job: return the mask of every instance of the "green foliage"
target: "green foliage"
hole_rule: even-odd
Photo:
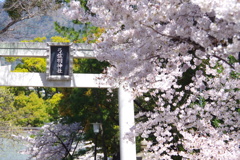
[[[12,114],[13,115],[11,118],[14,124],[21,126],[40,126],[47,122],[52,121],[59,118],[57,106],[62,96],[63,95],[59,93],[55,94],[58,90],[54,88],[47,88],[37,87],[31,90],[27,87],[12,87],[8,89],[15,95],[15,100],[13,106],[15,110]],[[28,57],[20,59],[21,63],[18,64],[13,72],[46,72],[46,59],[42,58],[31,58]],[[38,37],[32,40],[25,40],[21,42],[45,42],[47,37]],[[52,42],[69,42],[69,40],[65,38],[59,37],[52,37]],[[18,58],[6,58],[10,61],[14,61]]]
[[[17,5],[17,8],[16,5],[18,0],[5,0],[5,2],[3,6],[3,7],[6,11],[12,20],[17,20],[21,18],[23,10],[21,6]]]
[[[34,126],[34,127],[43,125],[44,123],[49,122],[50,118],[50,116],[47,111],[48,111],[48,107],[44,100],[41,98],[39,98],[37,94],[33,92],[31,94],[27,95],[21,94],[15,97],[14,105],[17,110],[13,113],[14,117],[14,122],[16,125],[23,126]]]
[[[55,37],[51,37],[51,41],[54,42],[60,42],[65,43],[69,43],[70,41],[68,38],[56,36]]]
[[[15,108],[13,106],[14,99],[14,95],[10,92],[10,90],[5,87],[0,87],[0,121],[11,121],[12,117],[12,112],[16,111],[15,110]]]
[[[229,63],[232,64],[239,62],[238,61],[234,56],[230,55],[228,58]]]
[[[29,70],[25,68],[17,68],[12,72],[29,72]]]
[[[222,73],[224,70],[223,66],[218,63],[212,68],[215,69],[216,69],[218,74]]]
[[[224,121],[217,119],[215,116],[211,121],[212,126],[216,128],[219,127],[220,127],[220,126],[223,122]]]
[[[74,59],[74,63],[73,70],[74,73],[102,73],[104,68],[109,64],[106,62],[100,62],[95,59]]]
[[[21,126],[40,126],[47,122],[49,122],[52,118],[53,113],[54,115],[54,109],[60,100],[61,94],[56,94],[53,98],[46,101],[39,97],[36,93],[32,91],[29,95],[26,95],[24,91],[18,93],[20,94],[16,96],[14,96],[14,94],[10,92],[11,90],[5,87],[0,87],[0,121],[5,122],[10,122],[14,125]]]
[[[63,36],[66,37],[72,41],[73,41],[79,38],[80,37],[80,33],[79,31],[75,31],[75,29],[73,28],[68,28],[64,26],[60,26],[57,22],[54,23],[55,29],[56,31]]]
[[[231,74],[231,78],[236,79],[240,79],[240,73],[235,71],[232,71]]]
[[[11,122],[13,125],[22,126],[42,126],[44,123],[49,122],[55,120],[59,117],[57,105],[61,99],[62,95],[61,93],[54,94],[52,97],[46,100],[42,99],[34,90],[30,90],[25,87],[19,87],[21,88],[13,87],[9,88],[9,89],[5,87],[1,87],[0,90],[0,121],[6,122],[7,121]],[[15,95],[15,97],[13,93],[17,93]]]
[[[5,57],[5,60],[8,62],[13,62],[17,60],[19,58],[15,57]]]
[[[19,94],[24,94],[29,95],[32,91],[31,92],[30,88],[26,87],[7,87],[14,96],[21,95]]]
[[[231,74],[231,78],[236,79],[240,79],[240,73],[235,71],[232,71]],[[230,64],[239,63],[238,60],[233,56],[231,55],[228,57],[229,61]]]
[[[57,93],[55,94],[50,98],[45,101],[48,107],[47,108],[47,112],[50,116],[50,121],[53,121],[58,119],[59,117],[59,115],[58,106],[63,96],[63,94],[61,93]]]
[[[87,6],[87,1],[89,0],[78,0],[76,1],[80,1],[81,5],[81,7],[85,9],[85,10],[89,10]],[[66,4],[70,3],[71,0],[56,0],[57,3],[66,3]]]
[[[21,59],[21,63],[17,65],[15,70],[13,71],[16,72],[46,72],[46,59],[42,58],[30,58],[26,57]]]
[[[105,31],[103,28],[96,27],[91,25],[92,24],[86,23],[84,24],[77,21],[74,21],[74,23],[78,23],[83,28],[80,30],[75,30],[74,28],[70,28],[63,26],[56,22],[54,23],[55,29],[58,33],[64,37],[66,37],[70,40],[77,43],[93,43],[97,42],[97,38]]]
[[[20,42],[46,42],[47,38],[45,37],[37,37],[32,40],[23,40]]]
[[[60,103],[59,110],[61,115],[64,119],[68,119],[69,123],[74,122],[81,122],[85,129],[85,140],[94,140],[93,138],[95,137],[93,132],[91,123],[98,122],[102,123],[103,132],[100,136],[98,144],[102,147],[102,152],[105,148],[109,154],[116,153],[119,147],[118,127],[118,120],[117,97],[116,92],[110,95],[106,89],[81,89],[75,88],[73,89],[67,89],[63,90],[63,97]]]
[[[77,121],[81,123],[85,129],[85,140],[94,140],[93,138],[95,137],[93,132],[91,123],[98,122],[102,123],[103,128],[103,132],[99,140],[98,144],[102,147],[102,151],[109,155],[119,152],[119,135],[118,120],[117,97],[116,92],[110,93],[105,89],[89,89],[75,88],[73,89],[62,89],[63,96],[59,106],[59,113],[64,119],[68,119],[69,123]],[[74,59],[74,65],[73,69],[74,73],[102,73],[104,68],[109,64],[106,62],[100,62],[95,59]]]
[[[89,0],[79,0],[81,4],[81,7],[85,9],[87,12],[89,10],[87,6],[87,1]]]

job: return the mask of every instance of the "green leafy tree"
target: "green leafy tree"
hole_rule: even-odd
[[[37,94],[33,92],[31,94],[27,95],[21,94],[15,97],[14,106],[16,107],[17,111],[16,110],[13,114],[15,118],[14,119],[15,124],[21,126],[33,126],[35,127],[40,126],[47,122],[49,122],[51,118],[50,115],[49,113],[48,115],[48,106],[42,98],[39,98]]]
[[[14,124],[21,126],[41,126],[45,123],[55,120],[59,118],[58,113],[57,106],[63,94],[57,92],[59,91],[55,88],[35,87],[9,87],[9,89],[15,96],[14,107],[16,110],[14,113]],[[35,58],[25,57],[23,58],[5,58],[9,61],[13,61],[18,59],[20,62],[16,67],[13,72],[46,72],[46,58]],[[32,40],[25,40],[21,42],[45,42],[47,37],[38,37]],[[50,39],[54,42],[69,42],[68,38],[60,37],[53,37]]]
[[[14,110],[11,114],[12,123],[18,126],[28,126],[37,127],[41,126],[46,123],[53,121],[59,118],[58,113],[57,107],[60,100],[61,100],[62,94],[60,93],[55,94],[52,98],[45,100],[37,95],[36,92],[31,92],[28,96],[23,93],[17,96],[15,96],[15,99],[13,105],[14,106]]]
[[[8,139],[8,143],[13,143],[13,139],[12,135],[19,135],[17,134],[21,133],[21,129],[16,126],[15,125],[13,120],[15,116],[14,115],[13,113],[16,112],[16,109],[13,104],[14,104],[14,96],[7,87],[0,87],[0,149],[3,149],[5,146],[5,140]]]
[[[0,87],[0,120],[1,122],[6,121],[6,122],[11,121],[12,117],[13,117],[12,113],[16,110],[15,109],[13,105],[14,99],[14,95],[5,87]]]
[[[63,94],[61,93],[55,93],[52,97],[46,100],[45,101],[46,105],[48,106],[46,112],[47,110],[47,112],[50,116],[50,121],[54,121],[60,119],[60,116],[58,108],[60,102],[63,96]]]
[[[57,108],[58,104],[61,99],[62,95],[61,93],[57,93],[49,99],[45,100],[39,97],[36,92],[32,91],[28,94],[26,94],[22,91],[19,95],[13,96],[15,95],[9,91],[11,91],[9,88],[5,87],[0,87],[0,122],[5,124],[9,124],[10,127],[11,126],[23,126],[21,127],[31,126],[35,127],[37,126],[41,126],[45,123],[55,120],[59,118],[58,110]]]
[[[81,122],[81,123],[85,129],[85,140],[90,140],[94,141],[94,135],[91,123],[96,122],[100,122],[102,125],[102,131],[99,136],[99,140],[98,144],[102,147],[102,151],[106,156],[111,155],[119,151],[118,123],[118,112],[117,103],[116,92],[110,93],[105,89],[80,89],[77,88],[73,89],[69,89],[65,90],[66,93],[63,92],[63,97],[60,104],[59,109],[60,113],[64,119],[68,119],[69,123],[76,122]]]

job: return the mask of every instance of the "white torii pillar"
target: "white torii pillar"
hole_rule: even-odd
[[[130,132],[130,128],[134,125],[134,106],[133,99],[130,93],[127,91],[121,86],[120,85],[118,92],[119,99],[118,97],[119,103],[119,116],[120,134],[120,154],[121,160],[132,160],[136,159],[136,146],[135,140],[134,138],[134,142],[132,142],[126,139],[125,134],[126,136],[126,133]]]
[[[100,74],[73,74],[72,79],[68,81],[50,81],[46,80],[46,73],[32,73],[10,72],[10,68],[6,67],[0,66],[0,86],[19,86],[26,87],[24,86],[35,87],[62,87],[91,88],[112,88],[112,86],[105,84],[99,83],[95,80],[103,76]],[[132,142],[128,140],[124,137],[126,133],[130,132],[130,128],[134,125],[134,107],[133,100],[130,93],[125,90],[121,85],[118,90],[119,106],[119,114],[120,136],[120,152],[121,160],[136,160],[136,147],[135,140]],[[40,57],[47,58],[49,50],[47,43],[23,43],[0,43],[0,57]],[[71,48],[74,49],[74,58],[95,58],[93,51],[89,45],[81,44],[73,44]]]

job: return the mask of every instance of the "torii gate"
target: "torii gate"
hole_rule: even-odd
[[[0,66],[0,86],[19,86],[26,87],[24,86],[35,87],[61,87],[68,88],[66,87],[87,88],[112,88],[112,86],[105,84],[98,83],[96,79],[102,77],[102,74],[70,74],[71,78],[67,80],[51,80],[47,79],[49,73],[37,73],[15,72],[10,72],[10,68],[5,66]],[[71,45],[70,50],[72,58],[96,58],[94,53],[90,45],[82,44],[53,43],[23,43],[25,42],[14,43],[6,42],[8,43],[0,42],[0,57],[39,57],[46,58],[50,56],[50,46],[52,45],[59,46],[64,45],[62,46]],[[119,114],[120,136],[120,152],[121,160],[136,160],[136,146],[135,142],[131,142],[124,138],[125,134],[130,131],[130,127],[134,126],[134,106],[133,101],[130,94],[126,91],[120,86],[118,88]]]

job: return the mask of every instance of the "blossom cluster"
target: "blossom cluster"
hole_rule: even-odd
[[[89,12],[82,9],[79,1],[71,1],[70,6],[63,11],[71,19],[76,19],[83,22],[90,22],[96,26],[105,28],[106,32],[99,38],[99,43],[94,45],[97,58],[102,61],[108,61],[111,65],[106,70],[106,78],[109,84],[121,83],[131,87],[132,94],[136,97],[149,94],[152,99],[146,98],[147,101],[154,101],[155,105],[154,110],[147,112],[140,112],[135,118],[145,120],[138,122],[133,128],[134,132],[128,135],[139,136],[144,138],[155,137],[144,151],[150,153],[151,159],[169,159],[175,156],[180,156],[187,159],[237,159],[240,155],[239,147],[240,143],[240,116],[239,112],[240,100],[240,66],[237,60],[240,50],[240,25],[239,21],[240,17],[239,1],[235,0],[210,1],[204,0],[124,0],[88,0]]]
[[[55,159],[53,160],[66,158],[72,156],[72,158],[76,149],[81,149],[81,147],[79,147],[79,142],[81,138],[83,133],[81,125],[78,123],[67,124],[57,123],[58,124],[53,123],[49,123],[41,127],[40,131],[30,131],[29,135],[17,136],[16,138],[20,139],[24,142],[27,142],[28,147],[27,145],[26,150],[25,150],[20,153],[25,154],[29,154],[30,156],[29,160],[30,159],[34,158],[39,159]]]

